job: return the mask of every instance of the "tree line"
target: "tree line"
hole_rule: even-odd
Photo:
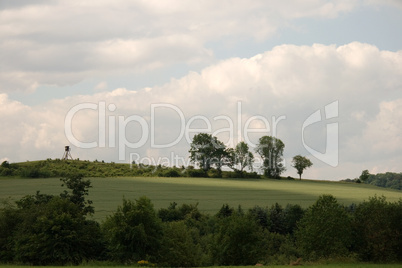
[[[80,175],[75,174],[63,179],[62,184],[65,189],[58,195],[48,195],[38,192],[34,195],[28,195],[13,203],[4,204],[0,210],[0,262],[12,264],[43,265],[57,265],[78,264],[89,262],[147,265],[182,267],[222,265],[288,264],[300,258],[304,261],[313,261],[327,259],[337,259],[386,263],[402,261],[400,250],[402,246],[402,199],[397,202],[389,202],[383,197],[373,197],[357,205],[343,206],[332,195],[322,195],[307,210],[296,204],[290,204],[284,207],[276,203],[269,207],[256,206],[248,210],[223,204],[220,210],[213,216],[201,212],[196,204],[177,204],[173,201],[167,208],[155,209],[150,199],[143,197],[133,200],[123,199],[122,204],[102,223],[91,220],[91,216],[94,212],[93,204],[87,198],[91,183]]]
[[[385,173],[372,174],[367,170],[363,170],[361,174],[358,178],[352,179],[354,180],[350,179],[342,180],[347,182],[364,183],[374,185],[380,187],[389,188],[398,190],[402,190],[402,173],[387,172]]]

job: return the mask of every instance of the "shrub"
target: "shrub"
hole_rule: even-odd
[[[222,219],[218,223],[218,231],[214,234],[213,243],[211,247],[212,257],[216,265],[252,265],[257,263],[263,254],[264,251],[262,241],[263,241],[262,230],[253,219],[252,219],[237,212],[230,216]]]
[[[159,173],[159,176],[164,177],[179,177],[181,176],[178,170],[173,168],[169,168],[169,169],[163,171]]]
[[[401,261],[402,259],[401,253],[402,245],[402,200],[395,203],[391,203],[387,202],[384,196],[380,197],[376,196],[356,206],[354,221],[353,223],[356,245],[356,250],[362,260],[367,261],[382,262]]]
[[[126,262],[134,262],[141,260],[153,261],[158,255],[158,251],[160,247],[160,241],[162,237],[162,228],[160,220],[156,215],[154,208],[150,200],[144,196],[139,199],[134,201],[123,199],[123,205],[118,207],[117,211],[106,219],[102,227],[111,259]]]
[[[255,206],[255,207],[249,210],[249,216],[255,220],[264,230],[268,230],[271,225],[271,221],[269,216],[269,212],[268,208],[264,208],[257,206]]]
[[[211,169],[207,172],[207,176],[211,178],[222,178],[222,171],[217,169]]]
[[[201,259],[202,253],[200,245],[193,240],[191,233],[191,229],[187,227],[183,221],[179,221],[175,222],[171,222],[163,224],[163,236],[161,244],[161,249],[158,260],[158,265],[162,266],[175,267],[189,267],[200,266],[202,258]]]
[[[59,197],[52,197],[46,202],[44,198],[41,201],[36,198],[29,198],[20,203],[20,210],[18,211],[19,223],[13,235],[13,242],[14,260],[25,264],[36,265],[55,265],[78,264],[85,260],[95,259],[101,251],[100,241],[100,228],[95,222],[87,221],[83,216],[79,207],[70,201]],[[29,205],[29,200],[35,201]]]
[[[293,233],[296,229],[297,224],[301,219],[306,211],[299,205],[297,204],[289,204],[285,207],[284,212],[284,233],[287,234],[293,234]]]
[[[297,243],[304,257],[312,260],[324,258],[344,256],[348,254],[352,239],[351,220],[343,207],[339,205],[336,199],[331,195],[321,195],[318,199],[307,211],[298,224],[298,229],[295,234],[297,239]]]
[[[13,244],[14,246],[13,235],[18,225],[21,221],[17,209],[13,207],[9,204],[5,204],[5,206],[0,211],[0,262],[5,263],[9,263],[13,261],[14,257]]]
[[[187,169],[186,174],[187,172],[188,177],[207,177],[207,175],[205,171],[200,169]]]

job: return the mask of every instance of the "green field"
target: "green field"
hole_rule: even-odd
[[[122,202],[122,198],[135,199],[141,196],[148,196],[157,208],[168,207],[170,202],[183,203],[198,203],[201,211],[209,213],[216,213],[222,205],[227,203],[235,208],[240,204],[245,210],[256,205],[263,206],[270,206],[276,202],[282,205],[290,204],[299,204],[304,207],[311,205],[321,194],[332,194],[342,203],[346,205],[363,201],[374,195],[385,195],[388,201],[396,201],[402,198],[402,191],[393,190],[362,184],[301,180],[273,180],[191,178],[131,177],[115,177],[113,178],[91,178],[93,187],[88,198],[93,201],[96,212],[95,219],[101,220],[112,213]],[[63,190],[59,178],[32,179],[3,177],[5,178],[0,178],[0,199],[11,198],[17,200],[26,194],[35,194],[37,190],[47,194],[59,194]]]

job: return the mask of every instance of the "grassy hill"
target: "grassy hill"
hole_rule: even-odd
[[[245,209],[258,205],[263,207],[270,206],[276,202],[284,206],[289,203],[294,204],[299,204],[304,207],[311,205],[321,194],[332,194],[342,203],[346,205],[363,201],[374,195],[385,195],[389,201],[396,201],[402,198],[402,191],[387,189],[363,184],[301,180],[231,179],[197,178],[129,177],[97,177],[91,179],[93,187],[90,191],[89,199],[94,201],[96,219],[102,220],[113,211],[122,203],[122,198],[135,199],[145,195],[152,200],[156,208],[168,207],[171,202],[181,203],[199,203],[200,210],[211,214],[216,213],[224,203],[236,207],[240,205]],[[59,178],[20,178],[0,177],[0,199],[11,197],[14,201],[27,194],[34,194],[39,189],[41,193],[58,194],[63,190]]]

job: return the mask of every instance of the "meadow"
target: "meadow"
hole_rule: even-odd
[[[123,197],[127,199],[136,199],[142,196],[146,196],[151,199],[156,209],[168,207],[171,202],[193,204],[198,203],[198,208],[203,212],[214,214],[225,204],[235,207],[240,205],[244,209],[252,208],[256,205],[263,207],[270,206],[276,202],[283,206],[287,204],[298,204],[305,208],[314,203],[321,194],[331,194],[336,197],[341,204],[348,205],[361,202],[375,195],[379,196],[384,195],[388,201],[396,202],[402,197],[402,191],[376,187],[371,185],[351,183],[322,181],[300,180],[238,179],[190,178],[183,177],[179,178],[147,177],[115,177],[99,178],[90,178],[92,185],[88,198],[92,200],[95,211],[94,219],[103,220],[121,205]],[[17,200],[25,195],[34,194],[38,191],[47,194],[59,194],[64,190],[61,186],[61,181],[57,178],[41,178],[37,179],[25,178],[0,177],[0,199],[6,199]]]

